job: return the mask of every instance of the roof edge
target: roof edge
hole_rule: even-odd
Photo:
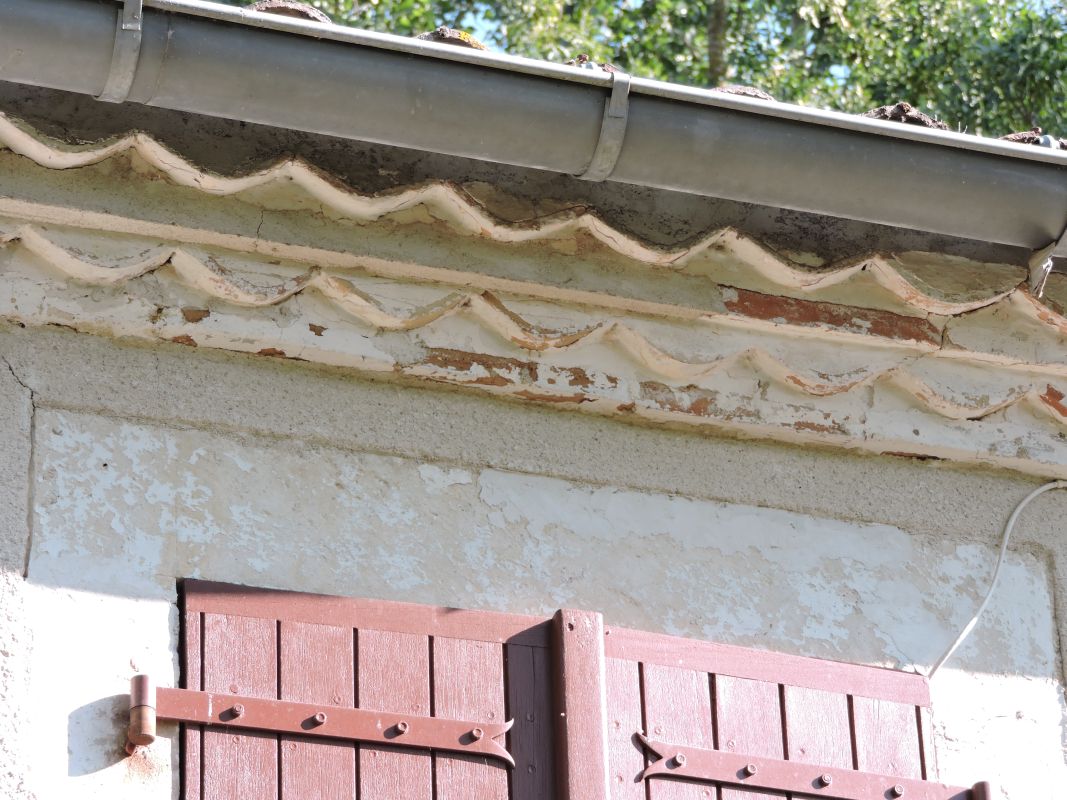
[[[606,180],[740,201],[1039,250],[1059,242],[1067,225],[1067,154],[951,132],[931,130],[642,79],[628,80],[628,97],[620,98],[619,81],[608,73],[272,15],[195,0],[145,0],[128,100],[183,111],[579,176],[602,154],[601,137],[616,131],[617,158]],[[53,0],[48,3],[0,0],[0,50],[11,54],[0,67],[0,79],[99,96],[112,86],[122,50],[130,61],[120,2]]]

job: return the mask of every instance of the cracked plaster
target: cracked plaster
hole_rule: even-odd
[[[33,644],[33,630],[27,619],[26,595],[23,574],[29,541],[28,511],[31,434],[33,411],[31,393],[6,361],[0,348],[0,703],[5,711],[0,717],[0,796],[18,798],[25,794],[24,741],[21,735],[21,725],[28,707],[26,701],[29,695],[28,663]]]
[[[1067,320],[1016,287],[1019,269],[932,255],[873,256],[818,270],[798,265],[734,231],[722,231],[677,250],[654,248],[617,231],[586,210],[562,212],[526,225],[499,222],[461,191],[440,182],[386,195],[358,195],[295,161],[241,178],[206,175],[141,135],[101,147],[73,149],[46,144],[5,121],[0,134],[28,157],[74,176],[132,154],[135,182],[151,184],[153,171],[176,181],[163,192],[193,191],[173,217],[191,214],[215,194],[241,195],[208,230],[9,198],[0,205],[15,217],[5,221],[4,281],[11,286],[0,313],[24,324],[57,324],[104,335],[133,336],[397,374],[604,414],[694,424],[749,435],[1000,465],[1046,475],[1066,475],[1062,353]],[[351,254],[340,241],[303,245],[318,224],[301,210],[303,200],[318,198],[338,212],[332,236],[359,234],[361,254]],[[256,203],[280,204],[291,215],[278,240],[257,238],[267,218],[262,208],[255,222],[256,237],[226,232],[231,224],[248,227],[241,214]],[[596,247],[581,246],[582,267],[552,250],[585,237],[596,238]],[[24,190],[43,200],[54,190],[33,183]],[[379,254],[400,244],[412,261]],[[694,307],[689,291],[695,279],[703,283]],[[983,295],[973,287],[993,276]]]
[[[59,681],[72,640],[105,636],[78,684],[64,687],[59,708],[87,707],[140,668],[173,675],[173,615],[168,615],[177,576],[407,601],[544,614],[562,606],[599,608],[616,624],[829,658],[902,667],[931,662],[979,599],[983,584],[976,578],[995,556],[991,547],[911,534],[887,525],[860,525],[827,518],[503,471],[431,464],[322,446],[127,422],[67,411],[39,413],[34,545],[28,576],[38,608],[53,624],[39,629],[33,664],[34,685]],[[1058,732],[1063,711],[1045,562],[1024,553],[1014,553],[987,619],[933,686],[937,729],[943,740],[942,779],[967,784],[982,776],[1008,788],[1008,797],[1042,797],[1043,783],[1018,778],[1009,757],[1001,768],[972,758],[1006,744],[1044,776],[1064,775]],[[67,781],[45,769],[57,756],[54,729],[66,720],[40,713],[28,731],[44,794],[101,793],[122,797],[131,763],[98,764],[115,722],[107,708],[83,718]],[[169,783],[167,743],[153,747],[157,793]],[[979,709],[958,700],[970,685],[986,692]],[[974,720],[993,718],[1004,739],[990,740]]]
[[[120,761],[116,700],[135,663],[173,675],[173,575],[189,574],[287,587],[530,611],[568,599],[607,609],[609,619],[807,654],[886,663],[929,662],[968,612],[952,589],[976,602],[991,562],[999,520],[1032,483],[1008,474],[724,440],[628,426],[443,392],[356,381],[311,367],[120,345],[68,333],[16,330],[0,335],[0,351],[37,397],[39,450],[35,549],[30,586],[36,614],[66,621],[79,637],[105,619],[117,620],[106,653],[91,664],[84,685],[65,689],[62,714],[33,733],[43,758],[57,759],[56,730],[86,742],[66,777],[43,768],[29,774],[69,796],[129,796],[170,792],[168,744],[135,762]],[[1003,590],[980,634],[933,686],[939,755],[946,780],[991,776],[989,764],[1009,764],[1001,778],[1014,797],[1043,797],[1046,786],[1011,774],[1010,763],[1041,758],[1045,776],[1059,769],[1062,710],[1053,637],[1050,592],[1063,596],[1047,555],[1056,544],[1062,497],[1039,499],[1022,519]],[[687,555],[682,592],[668,596],[663,614],[620,584],[613,572],[646,551]],[[33,648],[34,675],[64,663],[64,626]],[[590,548],[616,538],[636,543],[606,565]],[[767,602],[767,588],[783,576],[795,610]],[[373,564],[370,568],[322,572],[320,564]],[[562,557],[572,560],[572,568],[529,569]],[[734,576],[732,588],[706,579],[708,572]],[[114,586],[140,598],[121,601]],[[452,539],[440,531],[471,532]]]
[[[76,642],[110,620],[103,650],[86,664],[84,682],[64,687],[59,702],[28,735],[37,767],[27,774],[47,796],[165,796],[172,790],[168,742],[129,762],[118,751],[121,702],[116,695],[133,669],[174,674],[173,577],[189,574],[347,593],[395,592],[399,598],[528,610],[531,595],[596,600],[588,605],[647,626],[808,653],[894,664],[929,661],[936,637],[949,638],[968,606],[947,596],[950,589],[975,602],[996,535],[1009,508],[1035,483],[1019,474],[730,439],[524,407],[403,382],[369,382],[334,370],[172,348],[144,348],[40,328],[0,332],[13,375],[34,389],[42,460],[37,462],[36,537],[30,579],[3,586],[3,603],[31,598],[33,619],[58,619],[31,650],[19,641],[42,680],[69,659],[67,635]],[[1006,581],[986,624],[934,687],[937,745],[944,778],[1002,780],[1011,798],[1049,796],[1063,771],[1062,701],[1052,627],[1066,616],[1067,553],[1061,531],[1063,498],[1041,497],[1022,520]],[[345,250],[352,232],[322,207],[301,209],[268,188],[255,189],[255,203],[230,203],[147,178],[146,164],[102,165],[64,172],[61,180],[0,155],[6,194],[208,231]],[[599,256],[579,239],[511,250],[501,273],[500,259],[477,239],[461,240],[469,275],[596,290],[613,283],[613,295],[686,303],[701,313],[724,311],[723,297],[692,291],[698,276],[652,281]],[[1062,322],[1029,312],[1017,294],[962,314],[951,328],[929,312],[923,318],[941,327],[938,343],[988,355],[1006,369],[1060,363]],[[627,542],[648,542],[662,575],[672,575],[660,545],[733,577],[738,592],[711,582],[689,563],[678,571],[685,588],[656,615],[639,595],[620,591],[614,570],[627,564],[594,562],[590,547],[625,533]],[[359,230],[385,256],[447,269],[457,238],[417,208],[396,223],[422,226],[425,237],[398,237],[393,225]],[[292,557],[293,531],[317,520],[312,551],[333,563],[374,563],[373,570],[344,577]],[[885,284],[829,297],[836,301],[873,298],[873,307],[901,310]],[[883,409],[920,440],[928,436],[904,399]],[[17,418],[14,449],[5,459],[28,458],[29,420]],[[995,405],[989,369],[966,403]],[[417,355],[423,345],[380,336],[380,349]],[[525,302],[536,323],[560,324],[559,312]],[[447,334],[501,346],[472,327],[456,324]],[[823,240],[824,253],[855,239],[838,227]],[[161,297],[174,297],[172,286],[150,275],[139,279]],[[784,574],[793,612],[768,594]],[[672,213],[638,224],[657,241]],[[454,571],[424,563],[426,541]],[[722,263],[754,282],[750,291],[766,288],[741,263]],[[625,231],[641,214],[607,212]],[[293,325],[284,311],[264,324],[262,331]],[[100,289],[75,288],[94,302],[114,302]],[[635,193],[665,207],[692,200]],[[380,189],[418,182],[410,169]],[[504,202],[485,186],[467,186],[472,195]],[[542,565],[566,555],[576,566],[557,570]],[[380,545],[383,532],[402,532],[400,544]],[[703,228],[727,224],[721,206]],[[99,456],[131,460],[121,472]],[[968,254],[990,258],[991,249],[971,244]],[[193,293],[183,308],[208,310]],[[907,355],[911,367],[928,363],[928,355]],[[1020,453],[1026,444],[1008,437],[1004,446]],[[473,531],[470,537],[436,536],[441,531]],[[230,485],[234,503],[211,490]],[[921,272],[907,279],[927,292]],[[253,131],[253,144],[277,134]],[[765,379],[751,382],[767,396]]]

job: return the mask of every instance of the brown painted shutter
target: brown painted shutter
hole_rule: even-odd
[[[947,800],[981,800],[986,788],[954,789],[938,785],[931,740],[928,681],[917,675],[609,627],[605,632],[605,665],[608,726],[609,771],[612,778],[612,799],[633,800],[646,800],[751,800],[784,796],[787,785],[793,798],[845,796],[844,783],[863,784],[859,795],[877,800],[896,797]],[[662,745],[658,772],[646,781],[636,781],[655,751],[636,752],[629,731],[641,729],[652,744]],[[715,774],[728,780],[675,780],[693,774],[700,758],[715,766]],[[685,768],[676,763],[681,753]]]
[[[171,718],[212,720],[213,725],[186,725],[183,732],[184,800],[296,800],[300,798],[375,800],[745,800],[769,797],[931,800],[986,800],[984,784],[965,790],[936,784],[929,728],[927,683],[922,676],[605,627],[599,613],[563,610],[551,619],[272,591],[188,581],[184,585],[183,665],[186,698],[215,698],[216,708]],[[275,710],[317,703],[335,722],[347,707],[381,712],[388,721],[404,717],[415,731],[423,717],[463,721],[466,729],[515,721],[504,742],[516,765],[453,747],[404,747],[401,733],[376,742],[309,737],[310,718],[284,729],[247,730],[223,709],[234,694]]]
[[[313,740],[300,736],[187,725],[184,734],[184,800],[297,800],[308,799],[439,800],[542,800],[553,797],[554,761],[551,731],[551,673],[548,620],[405,604],[267,591],[187,580],[184,589],[184,677],[186,689],[312,703],[395,712],[412,718],[433,716],[489,724],[516,720],[507,740],[516,768],[483,757],[345,741]]]

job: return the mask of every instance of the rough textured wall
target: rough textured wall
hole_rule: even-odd
[[[0,716],[0,796],[17,797],[25,791],[24,776],[21,771],[23,743],[21,731],[27,696],[28,658],[32,648],[32,633],[26,621],[22,575],[26,560],[28,541],[28,485],[32,410],[30,392],[18,379],[4,360],[0,357],[0,704],[5,710]]]
[[[122,752],[122,694],[133,670],[175,675],[174,580],[189,576],[290,588],[519,611],[546,611],[564,604],[602,609],[615,622],[818,656],[899,666],[930,664],[977,602],[994,555],[990,533],[1027,484],[1010,476],[650,430],[456,394],[357,381],[312,369],[170,349],[130,348],[72,334],[15,331],[0,337],[0,350],[35,393],[33,545],[29,570],[27,624],[36,631],[29,699],[38,709],[19,729],[30,751],[29,787],[40,797],[168,797],[173,790],[170,743],[161,741],[145,756],[126,761]],[[1064,778],[1060,689],[1047,550],[1025,545],[1012,553],[1004,582],[984,624],[933,686],[938,753],[944,779],[964,783],[987,777],[1007,787],[1011,798],[1051,798]],[[1042,498],[1021,533],[1056,519],[1060,499]]]
[[[564,604],[600,609],[620,623],[805,654],[900,666],[929,664],[968,616],[985,586],[1003,518],[1038,480],[1012,473],[845,452],[892,432],[890,452],[961,457],[1050,474],[1064,463],[1063,355],[1067,321],[1051,307],[1026,306],[1020,267],[970,269],[950,259],[910,271],[881,257],[811,273],[732,234],[695,269],[663,271],[675,258],[667,250],[728,224],[788,251],[811,250],[825,260],[878,248],[919,248],[1008,261],[1019,254],[997,248],[699,198],[608,186],[148,110],[113,112],[86,99],[0,87],[0,104],[71,142],[144,127],[201,165],[238,176],[292,153],[329,172],[328,181],[302,168],[228,196],[233,184],[182,165],[149,148],[95,164],[90,148],[0,152],[3,313],[13,327],[0,331],[0,563],[1,796],[165,798],[175,790],[168,741],[130,760],[122,754],[123,694],[132,671],[175,675],[175,579],[187,576],[467,606],[543,612]],[[1054,626],[1067,615],[1067,495],[1039,499],[1022,520],[1002,591],[976,636],[934,686],[938,754],[948,781],[1000,781],[1012,798],[1052,798],[1063,781],[1064,712]],[[723,382],[739,405],[771,403],[812,436],[806,448],[717,437],[704,427],[682,430],[531,407],[528,388],[557,403],[560,387],[514,385],[521,404],[426,386],[432,380],[499,388],[514,373],[568,381],[575,405],[588,406],[590,386],[626,409],[610,380],[592,381],[567,358],[583,349],[609,378],[649,369],[689,392],[705,376]],[[393,370],[429,348],[491,356],[453,376],[455,359],[421,372]],[[810,359],[800,376],[740,352],[763,341],[769,353]],[[209,352],[210,347],[318,359],[349,371]],[[365,194],[412,186],[435,202],[407,203],[401,195],[337,196],[336,177]],[[58,331],[55,326],[201,347],[144,346]],[[926,366],[939,372],[917,378],[964,394],[947,403],[902,373]],[[352,281],[340,311],[325,302],[328,277]],[[852,433],[835,439],[821,414],[836,404]],[[440,297],[458,287],[475,294],[440,315]],[[619,319],[665,352],[626,340]],[[395,201],[399,210],[377,222],[374,207]],[[510,221],[494,231],[479,207]],[[1050,298],[1067,297],[1067,282],[1052,280]],[[717,407],[708,393],[687,410]],[[735,413],[749,436],[767,434]],[[371,366],[396,380],[367,381]],[[20,576],[32,534],[28,583]],[[564,233],[541,237],[546,219]],[[823,387],[820,371],[846,383]]]

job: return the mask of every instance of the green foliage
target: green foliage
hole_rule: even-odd
[[[729,82],[760,87],[781,100],[853,112],[905,100],[961,130],[996,136],[1038,125],[1067,137],[1067,13],[1062,4],[1043,0],[681,0],[499,0],[492,4],[475,0],[314,0],[310,3],[340,23],[411,36],[443,24],[467,29],[499,51],[562,62],[582,53],[616,64],[636,75],[695,85]],[[225,0],[235,5],[248,5],[253,0]]]

